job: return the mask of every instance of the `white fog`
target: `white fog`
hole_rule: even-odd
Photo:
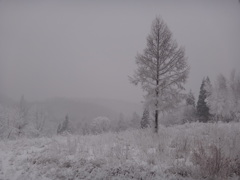
[[[0,180],[33,180],[122,179],[190,180],[195,179],[236,180],[240,178],[240,23],[240,0],[231,0],[193,1],[189,0],[175,1],[152,0],[148,1],[114,1],[106,0],[100,1],[28,0],[16,1],[0,0]]]

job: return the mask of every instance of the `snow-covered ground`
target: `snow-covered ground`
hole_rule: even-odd
[[[134,130],[117,133],[109,133],[97,135],[79,136],[72,135],[62,136],[56,136],[51,138],[21,139],[8,141],[4,140],[0,141],[0,180],[39,180],[90,179],[163,179],[171,180],[184,179],[229,179],[238,180],[240,177],[240,123],[233,123],[225,124],[221,123],[213,124],[193,123],[179,126],[169,127],[160,127],[158,135],[154,134],[149,130]]]

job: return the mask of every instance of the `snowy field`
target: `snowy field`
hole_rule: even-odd
[[[221,123],[212,124],[208,123],[193,123],[171,127],[160,127],[158,135],[154,134],[149,130],[135,130],[118,133],[109,133],[97,135],[79,136],[75,135],[57,136],[50,138],[45,137],[33,139],[4,140],[0,141],[0,180],[51,180],[100,179],[165,179],[169,180],[198,179],[227,179],[238,180],[240,177],[240,123],[231,123],[227,124]]]

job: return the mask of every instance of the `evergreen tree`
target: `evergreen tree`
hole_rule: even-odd
[[[61,132],[62,127],[61,122],[58,126],[57,130],[57,134],[60,134]]]
[[[132,117],[130,123],[130,124],[132,128],[136,128],[139,129],[140,127],[140,123],[141,119],[139,115],[135,112],[132,114]]]
[[[212,86],[209,78],[208,76],[205,81],[205,84],[204,89],[205,87],[207,97],[211,95],[211,90]]]
[[[58,125],[57,134],[61,134],[65,132],[69,132],[67,133],[71,132],[71,130],[69,124],[69,119],[67,114],[65,118],[65,119],[62,124],[60,124]]]
[[[191,90],[190,91],[187,95],[186,100],[186,105],[189,105],[195,107],[195,98]]]
[[[149,112],[148,108],[145,108],[143,114],[141,121],[141,127],[142,129],[146,128],[150,126],[149,119]]]
[[[210,121],[209,120],[210,118],[209,107],[207,106],[206,99],[209,95],[209,92],[205,89],[207,89],[206,87],[210,85],[210,81],[208,77],[205,79],[203,79],[200,89],[199,98],[198,97],[197,108],[197,114],[199,118],[199,121],[204,122]]]

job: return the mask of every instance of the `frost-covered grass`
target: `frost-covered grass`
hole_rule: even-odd
[[[0,179],[103,179],[186,179],[236,179],[240,178],[240,123],[231,123],[227,124],[221,123],[213,124],[194,123],[170,127],[160,127],[158,135],[153,133],[149,130],[135,130],[118,133],[109,133],[97,135],[79,136],[70,135],[66,136],[57,136],[50,138],[26,139],[22,139],[11,141],[0,141]]]

